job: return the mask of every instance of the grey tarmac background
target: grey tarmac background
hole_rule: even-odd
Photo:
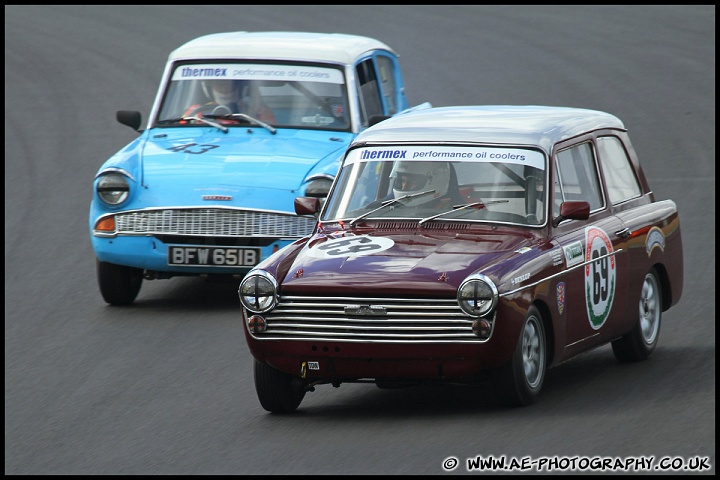
[[[468,473],[465,459],[483,456],[526,458],[569,457],[622,459],[636,457],[706,459],[715,471],[715,6],[358,6],[215,6],[5,6],[5,474],[443,474],[443,460],[454,456],[460,463],[450,474]],[[236,30],[304,30],[364,34],[380,39],[399,51],[411,104],[429,101],[436,106],[468,104],[543,104],[596,108],[614,113],[626,123],[657,198],[673,198],[679,206],[685,250],[685,290],[681,303],[664,315],[659,348],[648,362],[620,366],[606,346],[551,370],[539,403],[526,409],[506,409],[497,405],[486,390],[455,387],[381,390],[369,385],[325,386],[308,395],[295,416],[268,415],[259,405],[252,382],[251,358],[243,338],[235,285],[217,285],[194,279],[145,282],[135,305],[123,309],[105,306],[97,289],[87,221],[92,179],[100,164],[136,136],[114,120],[116,109],[137,109],[147,116],[169,51],[201,34]]]

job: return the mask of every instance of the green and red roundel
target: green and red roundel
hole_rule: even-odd
[[[607,234],[602,230],[596,227],[587,227],[585,231],[586,247],[585,259],[587,263],[585,267],[585,281],[586,303],[590,324],[593,329],[597,330],[604,324],[608,317],[611,309],[614,297],[616,284],[616,262],[613,253],[613,246]]]

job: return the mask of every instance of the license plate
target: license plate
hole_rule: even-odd
[[[259,263],[261,255],[260,249],[256,248],[238,248],[216,247],[186,246],[170,246],[168,250],[168,265],[181,266],[246,267],[251,267]]]

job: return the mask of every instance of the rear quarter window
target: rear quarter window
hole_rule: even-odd
[[[623,146],[621,141],[616,137],[608,136],[598,138],[597,143],[599,159],[602,165],[609,198],[612,204],[616,204],[641,196],[641,190],[630,161],[626,151]]]

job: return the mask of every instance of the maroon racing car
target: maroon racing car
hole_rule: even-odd
[[[313,234],[287,246],[251,270],[242,281],[239,292],[247,342],[254,359],[255,386],[262,407],[271,413],[296,411],[306,393],[319,385],[368,382],[384,388],[432,382],[474,384],[490,382],[503,403],[526,406],[537,399],[549,368],[580,353],[609,342],[618,361],[639,361],[650,356],[658,343],[662,313],[679,301],[683,286],[683,254],[678,210],[673,200],[655,200],[622,121],[610,114],[594,110],[536,106],[466,106],[434,108],[389,118],[363,132],[351,143],[326,202],[305,196],[294,201],[297,214],[318,216]]]

